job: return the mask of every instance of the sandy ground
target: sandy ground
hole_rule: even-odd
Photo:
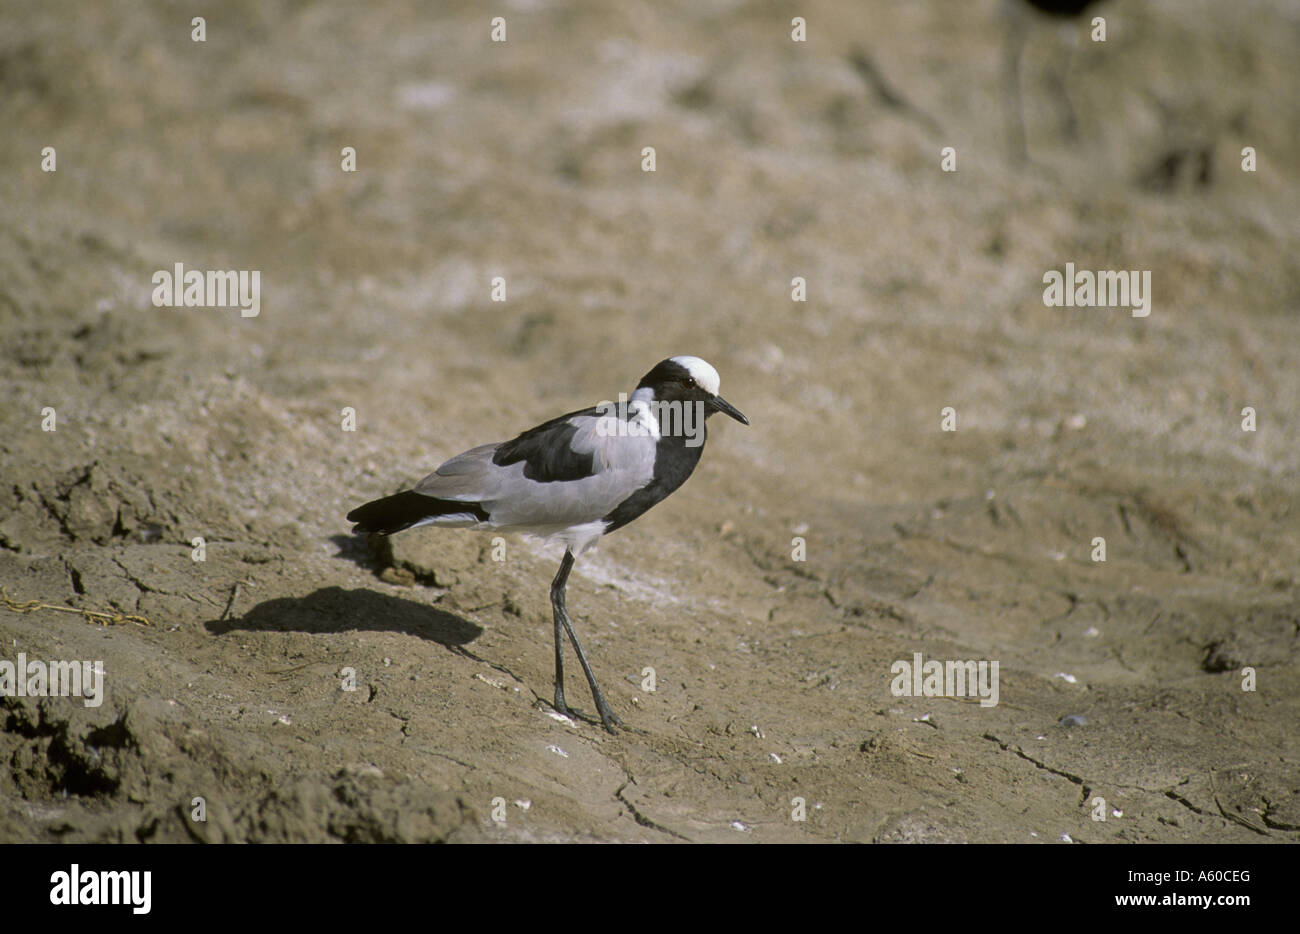
[[[102,660],[106,699],[0,697],[0,838],[9,841],[688,841],[1294,842],[1300,837],[1299,454],[1300,20],[1294,3],[1166,0],[1107,4],[1108,41],[1078,43],[1068,81],[1080,139],[1064,136],[1050,80],[1069,43],[1055,27],[1035,24],[1023,61],[1030,166],[1009,161],[1003,120],[997,2],[620,3],[503,2],[508,41],[491,43],[481,4],[226,2],[209,10],[204,44],[176,5],[8,0],[0,11],[0,383],[0,580],[12,600],[143,615],[152,625],[96,626],[74,613],[0,611],[0,659]],[[641,735],[551,717],[550,583],[559,552],[511,537],[499,562],[486,536],[412,531],[379,548],[348,535],[347,510],[412,482],[452,454],[629,389],[653,363],[675,352],[707,357],[752,427],[717,420],[699,471],[681,491],[577,563],[568,603],[613,706]],[[175,265],[261,271],[262,312],[153,306],[151,274]],[[1152,312],[1044,306],[1042,275],[1065,265],[1152,271]],[[892,694],[892,663],[925,659],[999,661],[1000,703]],[[570,699],[590,713],[591,702],[571,657]],[[794,14],[808,19],[808,42],[790,40]],[[1241,172],[1241,147],[1257,149],[1258,172]],[[957,172],[940,171],[941,147],[956,148]],[[808,301],[791,302],[792,277],[806,277]],[[340,171],[344,146],[356,147],[358,172]],[[57,172],[40,171],[44,146],[56,148]],[[507,302],[491,301],[492,277],[507,280]],[[643,147],[656,147],[656,172],[641,171]]]

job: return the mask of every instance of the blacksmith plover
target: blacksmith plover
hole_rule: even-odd
[[[713,366],[695,356],[674,356],[659,363],[643,377],[630,397],[556,417],[506,442],[478,446],[447,461],[411,489],[367,503],[348,513],[354,532],[387,534],[422,525],[519,532],[565,543],[566,551],[551,587],[555,652],[554,708],[563,715],[573,716],[563,697],[563,631],[567,633],[586,676],[603,726],[611,732],[622,724],[605,701],[566,611],[565,588],[575,558],[602,537],[634,520],[682,485],[694,470],[702,454],[707,417],[720,411],[748,426],[748,419],[719,395],[720,378]]]

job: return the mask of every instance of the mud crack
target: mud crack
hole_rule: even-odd
[[[1040,769],[1050,773],[1067,779],[1082,788],[1088,788],[1086,781],[1083,777],[1050,766],[1045,763],[1026,754],[1018,747],[1014,748],[1008,743],[1002,741],[992,733],[984,733],[983,738],[996,743],[1004,751],[1012,752],[1020,758],[1031,763]]]
[[[623,794],[624,789],[630,784],[635,784],[630,780],[621,784],[614,794],[617,801],[626,807],[637,824],[642,826],[671,836],[677,839],[687,842],[692,842],[689,838],[652,820],[641,813]]]

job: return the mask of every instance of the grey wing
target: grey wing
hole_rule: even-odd
[[[490,474],[493,468],[492,457],[500,444],[489,444],[476,447],[446,461],[414,487],[415,491],[430,496],[457,501],[480,501],[490,484]]]
[[[601,519],[653,479],[656,444],[652,437],[620,434],[620,422],[616,416],[580,414],[556,420],[527,433],[529,459],[510,460],[510,443],[479,446],[448,461],[414,487],[420,493],[444,499],[479,503],[491,516],[490,524],[497,528],[567,526]],[[565,479],[537,479],[536,463],[570,462],[591,463],[585,471],[567,471],[555,474]]]

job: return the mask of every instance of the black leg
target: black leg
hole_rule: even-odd
[[[573,553],[566,550],[561,566],[552,584],[551,593],[555,627],[556,667],[555,705],[558,712],[567,715],[572,715],[564,702],[563,687],[563,643],[561,629],[568,634],[590,687],[602,724],[608,732],[614,733],[616,726],[623,726],[622,721],[612,712],[602,694],[588,660],[568,617],[565,599],[565,590],[568,575],[574,563]]]
[[[622,722],[610,709],[597,683],[584,651],[566,614],[563,620],[563,624],[577,655],[592,692],[595,703],[603,725],[608,732],[615,733],[615,726],[623,726]]]
[[[563,653],[563,629],[567,616],[565,601],[565,590],[568,575],[574,563],[573,554],[566,550],[564,558],[551,587],[551,598],[553,610],[555,659],[555,672],[554,705],[558,713],[569,717],[572,713],[567,707],[564,696]]]

